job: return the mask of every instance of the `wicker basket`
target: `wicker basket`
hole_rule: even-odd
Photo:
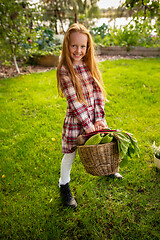
[[[120,161],[120,154],[118,150],[118,146],[116,142],[112,142],[110,143],[95,145],[88,145],[78,146],[78,152],[81,160],[87,172],[95,176],[101,176],[113,174],[117,172],[118,172],[119,165]]]

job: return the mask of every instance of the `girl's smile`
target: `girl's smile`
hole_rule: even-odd
[[[69,50],[71,59],[72,59],[73,64],[82,64],[82,59],[85,55],[87,50],[87,43],[88,39],[87,35],[79,32],[74,32],[70,34]]]

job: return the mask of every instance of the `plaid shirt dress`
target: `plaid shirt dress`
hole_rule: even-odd
[[[81,65],[74,65],[74,69],[77,76],[81,84],[85,101],[88,103],[78,102],[76,93],[74,88],[69,74],[66,68],[62,65],[60,72],[61,83],[64,90],[64,94],[67,100],[67,110],[66,115],[64,121],[62,135],[62,153],[72,153],[76,148],[76,140],[79,135],[83,133],[83,131],[87,129],[93,125],[97,121],[104,121],[106,124],[105,117],[104,107],[105,103],[102,93],[100,89],[94,81],[92,76],[90,74],[85,63]]]

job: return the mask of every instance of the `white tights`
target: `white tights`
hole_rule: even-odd
[[[65,184],[70,182],[70,173],[72,165],[72,164],[74,161],[76,155],[76,151],[72,152],[74,153],[70,153],[64,154],[61,164],[61,169],[59,182],[59,186],[61,185],[65,185]]]

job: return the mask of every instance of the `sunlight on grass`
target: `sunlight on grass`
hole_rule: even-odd
[[[133,133],[137,140],[141,151],[140,158],[129,159],[128,164],[119,170],[125,178],[121,182],[105,177],[97,177],[87,174],[77,155],[71,174],[71,189],[78,202],[78,207],[76,211],[65,208],[61,205],[58,186],[59,172],[62,155],[61,150],[61,133],[67,105],[65,99],[61,99],[57,94],[56,70],[37,74],[24,75],[13,78],[0,80],[1,92],[0,130],[1,138],[0,142],[1,146],[0,151],[1,157],[0,166],[1,188],[0,194],[1,202],[0,239],[46,239],[61,239],[65,240],[82,239],[104,240],[109,239],[150,239],[155,240],[159,239],[160,225],[160,172],[154,166],[151,146],[154,140],[160,146],[160,123],[159,119],[160,113],[160,58],[143,58],[132,60],[112,60],[99,63],[107,93],[107,100],[105,109],[108,126],[114,129],[121,129]]]

